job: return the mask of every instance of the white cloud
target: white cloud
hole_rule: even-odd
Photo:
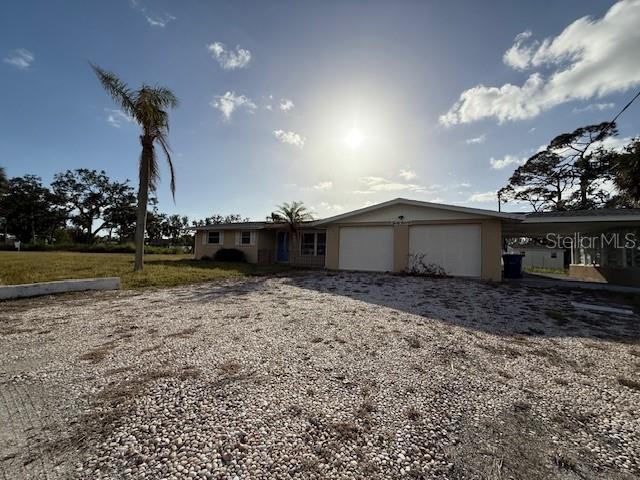
[[[138,10],[143,14],[148,24],[153,27],[157,27],[164,28],[168,23],[177,19],[176,17],[168,13],[160,14],[153,13],[148,10],[139,0],[130,0],[130,4],[133,9]]]
[[[228,91],[223,95],[219,95],[215,96],[213,101],[209,104],[213,107],[217,109],[222,113],[225,120],[226,121],[230,120],[234,111],[238,109],[243,109],[252,113],[257,107],[252,100],[244,95],[237,95],[232,91]]]
[[[115,128],[119,128],[124,123],[129,123],[133,122],[133,118],[129,116],[121,110],[117,109],[113,109],[105,108],[105,112],[107,112],[107,116],[106,120],[111,126]]]
[[[484,203],[489,202],[497,202],[497,191],[489,191],[485,192],[475,193],[470,196],[468,200],[470,202]]]
[[[275,130],[273,133],[274,137],[283,143],[289,144],[295,146],[299,148],[303,148],[306,141],[305,137],[297,133],[290,131],[279,130]]]
[[[34,61],[35,57],[33,53],[28,50],[23,48],[19,48],[12,51],[2,60],[6,63],[12,65],[20,69],[28,69]]]
[[[483,134],[477,137],[470,138],[466,140],[465,141],[466,144],[480,144],[485,143],[486,139],[486,134]]]
[[[408,181],[413,179],[417,177],[417,175],[414,171],[410,170],[401,169],[399,175],[399,176]]]
[[[535,41],[527,45],[531,36],[528,31],[517,36],[513,45],[504,56],[505,63],[520,70],[535,68],[551,69],[552,73],[545,77],[541,72],[533,72],[522,85],[505,84],[500,87],[488,87],[481,84],[462,92],[459,99],[448,112],[440,117],[440,122],[447,126],[475,121],[492,117],[501,122],[531,118],[558,105],[574,100],[584,100],[603,97],[610,94],[623,91],[640,84],[640,56],[637,51],[640,40],[640,0],[623,0],[613,5],[602,19],[581,18],[569,25],[558,36],[539,42]]]
[[[320,209],[329,212],[333,213],[337,213],[341,212],[345,210],[345,206],[338,204],[332,204],[325,202],[321,202],[319,205]]]
[[[469,188],[471,187],[471,183],[467,182],[463,182],[459,184],[459,187],[464,188]]]
[[[293,109],[295,105],[294,104],[292,100],[288,99],[281,99],[281,101],[279,105],[280,110],[287,112]]]
[[[571,111],[575,114],[591,111],[601,111],[613,108],[615,107],[615,103],[594,103],[596,104],[591,104],[584,107],[579,108],[575,108]]]
[[[503,157],[498,159],[491,157],[490,162],[491,167],[496,170],[502,169],[511,165],[521,165],[526,162],[526,158],[519,157],[514,155],[507,154]]]
[[[365,190],[357,190],[353,193],[360,194],[366,194],[378,192],[397,192],[401,191],[418,192],[424,192],[425,188],[417,184],[394,182],[381,177],[369,176],[359,178],[359,182],[365,186]]]
[[[528,65],[533,49],[537,46],[537,42],[533,42],[533,44],[528,46],[523,44],[532,36],[532,31],[528,30],[519,34],[515,37],[513,46],[503,55],[503,62],[515,69],[520,70],[526,69]]]
[[[145,17],[148,23],[153,27],[159,27],[163,28],[170,22],[177,19],[176,17],[169,14],[157,15],[149,14],[145,14]]]
[[[625,137],[621,138],[617,137],[609,137],[602,141],[603,142],[598,142],[592,145],[588,151],[591,151],[597,148],[601,147],[607,150],[612,150],[620,152],[623,151],[626,146],[630,144],[634,137]]]
[[[208,45],[207,48],[211,53],[213,58],[216,59],[220,66],[225,70],[241,69],[247,67],[251,61],[252,55],[248,49],[241,48],[238,44],[235,48],[235,51],[231,49],[226,48],[225,44],[219,42],[215,42]]]
[[[332,181],[322,181],[313,186],[314,191],[315,190],[327,190],[332,189],[333,185]]]

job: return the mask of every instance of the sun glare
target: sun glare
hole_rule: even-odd
[[[345,137],[345,142],[349,148],[354,150],[358,148],[363,144],[364,138],[363,134],[359,130],[354,128],[347,133]]]

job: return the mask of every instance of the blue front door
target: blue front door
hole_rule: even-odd
[[[288,232],[277,232],[277,261],[282,262],[288,262],[289,258],[288,239]]]

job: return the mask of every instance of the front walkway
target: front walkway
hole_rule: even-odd
[[[631,293],[640,294],[640,287],[635,287],[616,285],[600,282],[587,281],[583,279],[566,275],[547,273],[525,273],[521,279],[504,279],[504,281],[509,283],[532,287],[551,288],[585,289],[624,293]]]

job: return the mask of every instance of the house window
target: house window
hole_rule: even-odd
[[[552,259],[556,259],[557,257],[557,252],[551,252],[550,258],[551,257]]]
[[[212,231],[208,232],[208,243],[210,244],[214,244],[219,245],[221,242],[221,238],[220,232],[216,231]]]
[[[315,255],[315,245],[316,237],[315,233],[303,233],[301,243],[301,255]]]
[[[247,231],[242,231],[244,232],[241,232],[240,240],[240,244],[243,245],[250,245],[251,243],[251,232]]]
[[[316,255],[323,256],[325,255],[326,247],[326,233],[322,232],[324,233],[317,233],[316,236]]]
[[[302,234],[300,247],[301,255],[321,256],[325,256],[326,246],[326,235],[323,231],[322,233],[316,232],[306,232]]]

